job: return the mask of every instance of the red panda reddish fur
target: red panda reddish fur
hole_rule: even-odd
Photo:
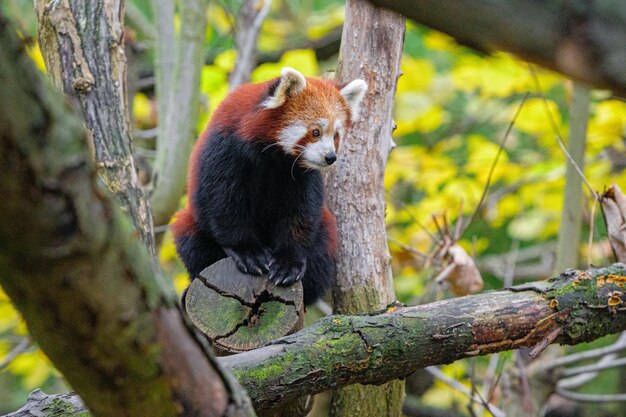
[[[353,117],[367,86],[358,79],[344,87],[332,81],[304,77],[295,70],[284,69],[280,78],[265,83],[244,85],[231,92],[217,108],[209,124],[195,145],[190,158],[188,185],[189,205],[177,213],[172,228],[178,252],[192,277],[196,276],[207,266],[226,256],[232,257],[241,271],[257,275],[269,273],[269,279],[280,285],[289,285],[302,278],[306,305],[321,297],[333,281],[336,274],[334,261],[337,245],[335,217],[325,205],[323,183],[320,171],[334,162],[340,138],[351,125]]]

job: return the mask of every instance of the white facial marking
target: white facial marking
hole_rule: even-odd
[[[302,155],[302,164],[308,168],[320,170],[323,170],[329,167],[328,163],[326,161],[326,156],[329,154],[334,154],[336,151],[334,143],[333,135],[326,134],[318,141],[307,145]]]
[[[284,128],[278,135],[278,143],[283,149],[287,154],[291,154],[296,144],[301,138],[305,136],[308,130],[304,124],[300,123],[293,123]]]

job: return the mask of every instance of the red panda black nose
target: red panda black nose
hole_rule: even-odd
[[[334,152],[330,152],[325,155],[325,160],[327,164],[328,165],[332,165],[337,159],[337,157],[335,153]]]

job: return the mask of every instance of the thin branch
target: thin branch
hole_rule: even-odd
[[[464,394],[473,402],[479,404],[487,409],[495,417],[504,417],[506,416],[504,412],[495,406],[487,402],[481,397],[479,393],[474,394],[466,387],[456,380],[447,376],[436,366],[425,367],[426,371],[442,382]]]
[[[486,196],[487,196],[492,176],[500,156],[503,150],[510,133],[511,132],[516,120],[520,113],[530,93],[526,92],[521,101],[515,113],[513,118],[509,124],[501,141],[499,147],[498,151],[491,166],[488,174],[487,181],[483,189],[483,192],[479,201],[470,219],[465,226],[461,235],[465,234],[464,233],[471,224],[477,215]]]
[[[21,340],[8,354],[0,363],[0,371],[7,367],[16,357],[23,353],[31,346],[31,342],[30,338],[26,337]]]
[[[561,388],[566,389],[570,389],[578,387],[592,380],[598,376],[599,372],[589,372],[587,373],[583,373],[572,377],[566,378],[561,378],[556,384]],[[596,363],[599,364],[607,364],[613,361],[618,357],[618,353],[612,353],[604,356]],[[626,332],[623,332],[618,339],[619,340],[626,338]]]
[[[152,128],[150,129],[136,129],[133,134],[135,138],[140,139],[148,140],[149,139],[155,139],[157,136],[158,132],[158,128]]]
[[[145,37],[154,40],[157,36],[156,30],[154,25],[149,20],[138,6],[134,2],[130,1],[126,3],[126,17],[129,24],[133,26],[137,29],[141,31]]]
[[[599,198],[594,198],[590,214],[590,223],[589,221],[590,227],[588,240],[587,261],[587,267],[590,268],[592,264],[592,250],[594,233],[595,223],[595,212]]]
[[[262,24],[270,10],[272,0],[245,0],[241,10],[237,18],[237,30],[235,38],[235,42],[237,47],[237,56],[234,69],[229,78],[229,87],[231,90],[242,84],[250,81],[250,75],[257,61],[257,41]]]
[[[585,402],[622,402],[626,401],[626,393],[622,394],[585,394],[572,391],[557,387],[555,392],[565,398],[576,401]]]
[[[588,189],[591,195],[599,198],[598,194],[594,190],[585,176],[583,172],[577,163],[567,150],[559,130],[558,126],[550,109],[547,99],[543,93],[538,78],[534,69],[530,64],[529,66],[530,72],[532,76],[537,92],[542,99],[544,106],[544,110],[555,135],[558,144],[570,163],[574,168]]]
[[[568,377],[576,375],[583,373],[596,372],[617,367],[626,366],[626,358],[620,358],[614,360],[609,363],[599,363],[588,365],[571,368],[566,369],[560,372],[560,375],[564,377]]]
[[[387,190],[386,193],[391,196],[395,203],[395,204],[399,205],[401,209],[405,209],[414,222],[416,224],[425,232],[429,235],[433,242],[440,243],[440,239],[435,235],[429,231],[427,227],[422,223],[416,217],[405,203],[391,191]]]
[[[558,358],[546,364],[547,370],[569,365],[579,361],[592,359],[609,354],[626,350],[626,333],[623,333],[613,345],[577,353]]]
[[[549,333],[536,345],[529,351],[529,356],[534,359],[560,336],[562,330],[559,328],[555,328]]]

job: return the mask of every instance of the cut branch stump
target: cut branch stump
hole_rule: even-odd
[[[183,295],[183,305],[192,323],[207,336],[219,355],[230,354],[255,349],[283,336],[290,334],[302,328],[304,313],[302,282],[288,287],[276,286],[264,275],[259,277],[241,273],[231,258],[226,258],[206,268],[189,286]]]

